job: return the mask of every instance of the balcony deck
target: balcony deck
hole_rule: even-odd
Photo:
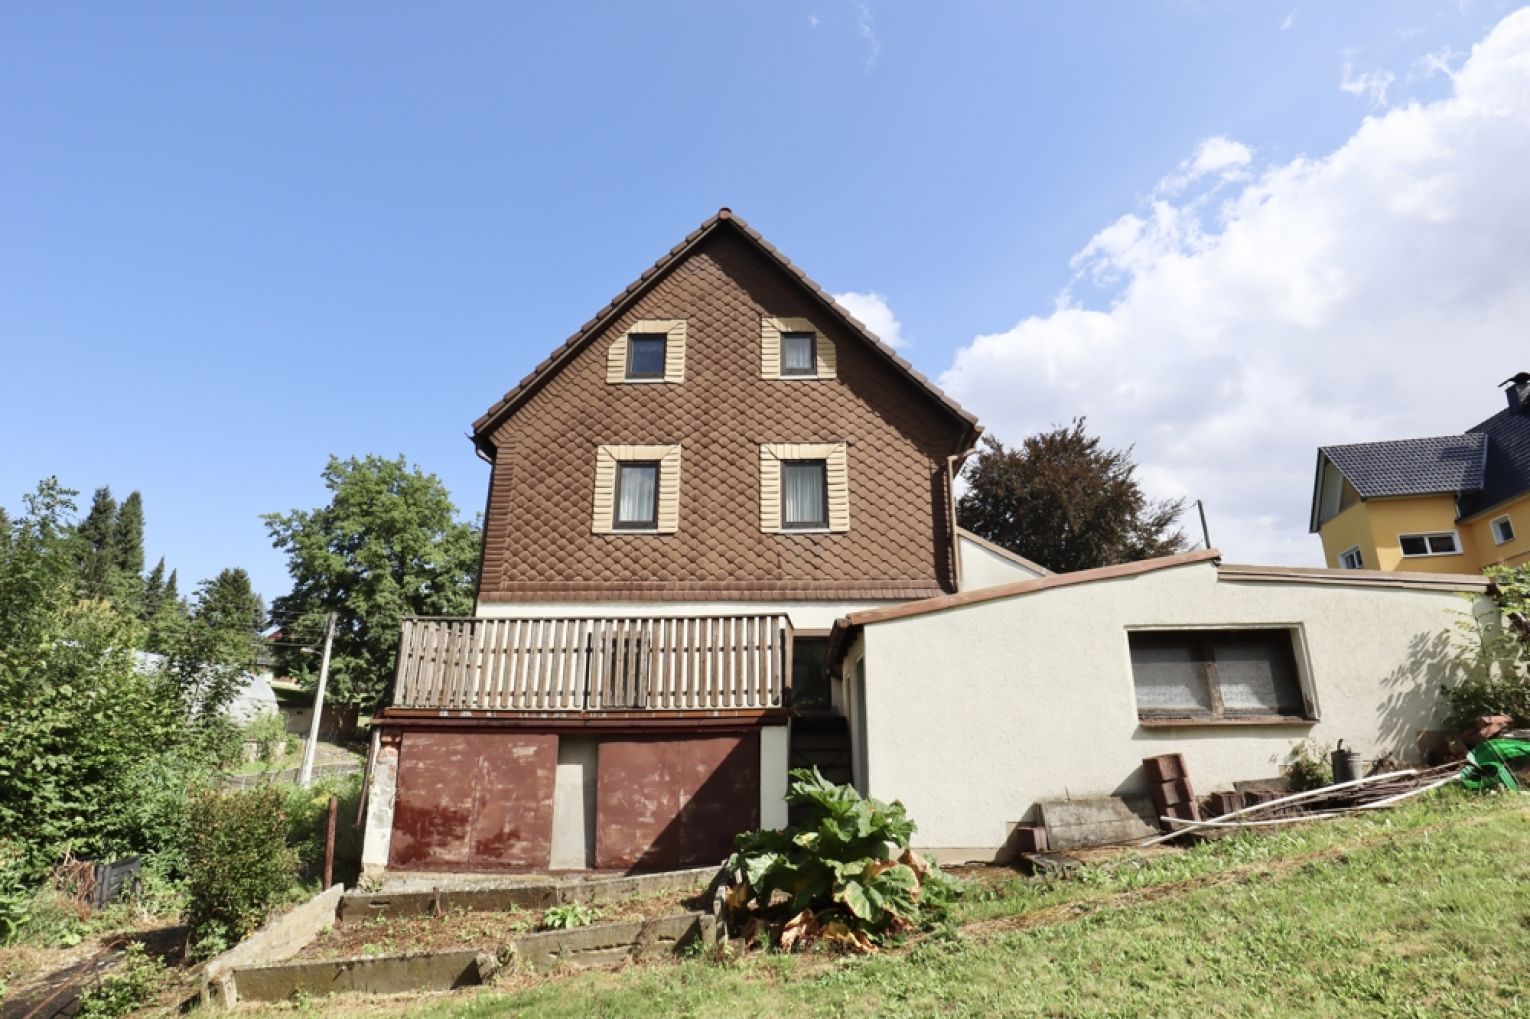
[[[480,712],[521,714],[658,716],[719,712],[784,710],[788,702],[791,670],[792,626],[788,617],[780,614],[625,618],[406,618],[402,623],[392,711]]]

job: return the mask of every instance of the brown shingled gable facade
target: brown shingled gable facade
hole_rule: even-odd
[[[474,443],[494,465],[487,511],[480,602],[912,599],[955,591],[949,460],[971,450],[979,431],[975,419],[917,373],[742,221],[724,209],[691,234],[474,423]],[[849,529],[808,533],[769,533],[761,527],[762,447],[774,444],[843,444],[848,465]],[[596,497],[596,461],[600,448],[674,444],[681,448],[678,525],[668,533],[599,533],[590,520]],[[608,377],[608,350],[640,322],[685,320],[684,377],[659,384],[613,384]],[[761,377],[762,321],[809,319],[838,360],[831,378],[783,379]]]

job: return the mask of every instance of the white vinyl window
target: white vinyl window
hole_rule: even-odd
[[[1420,534],[1399,534],[1399,546],[1404,557],[1418,557],[1452,555],[1460,554],[1459,543],[1455,532],[1439,532]]]
[[[826,460],[782,461],[782,527],[788,529],[824,529],[828,528],[827,471]]]
[[[1338,558],[1340,569],[1355,570],[1364,568],[1363,556],[1359,546],[1355,545],[1341,552]]]
[[[1495,544],[1500,545],[1513,541],[1516,537],[1509,515],[1503,515],[1491,521],[1490,525]]]

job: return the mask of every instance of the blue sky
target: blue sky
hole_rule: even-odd
[[[6,388],[0,407],[0,503],[10,506],[49,473],[80,490],[143,491],[149,554],[179,569],[184,587],[227,566],[245,566],[267,599],[285,591],[285,570],[257,515],[323,501],[318,474],[328,454],[401,453],[444,479],[465,514],[480,508],[488,473],[464,437],[469,422],[647,265],[720,205],[732,206],[833,293],[852,292],[924,373],[941,379],[1004,439],[1086,412],[1114,445],[1136,443],[1155,492],[1207,496],[1214,526],[1224,508],[1233,557],[1317,561],[1302,519],[1314,441],[1296,433],[1267,457],[1280,465],[1254,506],[1236,453],[1175,443],[1192,427],[1228,434],[1205,414],[1172,435],[1168,417],[1111,416],[1133,387],[1091,390],[1088,366],[1015,353],[1088,348],[1056,314],[1061,306],[1097,309],[1109,330],[1135,288],[1228,237],[1228,205],[1362,139],[1367,125],[1451,102],[1470,51],[1517,5],[1488,2],[1219,3],[1184,0],[1123,4],[792,2],[764,4],[8,4],[0,14],[0,344]],[[1496,360],[1464,368],[1437,417],[1332,416],[1320,442],[1375,437],[1366,428],[1459,430],[1496,409]],[[1238,328],[1186,361],[1212,393],[1251,369],[1226,360]],[[1126,363],[1177,328],[1160,320],[1142,340],[1122,325],[1096,353]],[[1201,230],[1140,246],[1167,209],[1205,217]],[[1484,299],[1513,323],[1521,294],[1507,273],[1503,291]],[[1233,158],[1195,168],[1208,138],[1232,144]],[[1509,267],[1525,268],[1518,231],[1500,239]],[[984,352],[1003,350],[1002,370],[982,369]],[[1478,188],[1483,217],[1505,212]],[[1302,342],[1332,345],[1322,328]]]

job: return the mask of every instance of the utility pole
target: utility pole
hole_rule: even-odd
[[[329,612],[327,619],[320,671],[317,684],[308,740],[297,784],[302,788],[308,788],[311,783],[329,668],[333,641],[337,620],[336,612]]]
[[[1205,548],[1210,549],[1211,545],[1204,506],[1201,499],[1197,499],[1196,504],[1199,514],[1201,527],[1203,534],[1203,539]]]

